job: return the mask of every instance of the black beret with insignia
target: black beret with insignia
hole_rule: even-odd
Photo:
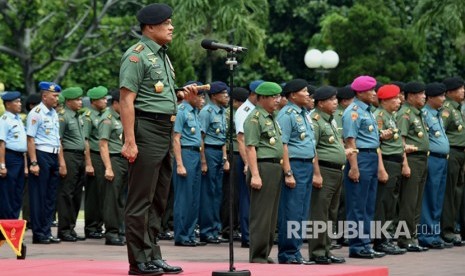
[[[335,87],[331,86],[323,86],[316,89],[314,96],[313,94],[314,101],[322,101],[330,98],[336,95],[337,94],[337,90]]]
[[[302,79],[295,79],[286,83],[284,87],[283,86],[283,91],[282,91],[284,95],[287,95],[294,92],[297,92],[307,87],[308,83],[306,80]]]
[[[404,87],[404,92],[407,93],[414,94],[419,93],[425,91],[425,86],[423,83],[419,82],[412,81],[414,82],[412,82],[407,83]]]
[[[425,92],[426,96],[428,96],[432,97],[441,95],[445,93],[447,89],[446,90],[446,86],[442,83],[434,82],[435,83],[430,83],[426,85]]]
[[[453,78],[448,78],[443,81],[443,83],[446,87],[447,91],[452,91],[457,89],[464,85],[464,80],[460,77],[451,77]]]
[[[240,102],[245,102],[247,99],[249,95],[249,91],[247,89],[240,87],[235,87],[231,93],[231,98]]]
[[[337,95],[336,95],[338,99],[351,99],[355,97],[355,93],[351,88],[350,84],[343,87],[337,89]]]
[[[165,4],[159,3],[155,3],[146,6],[140,10],[138,12],[136,16],[138,21],[142,24],[153,25],[157,25],[163,22],[168,19],[172,16],[172,8],[169,6]]]

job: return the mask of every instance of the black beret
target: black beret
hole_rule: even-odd
[[[120,100],[120,91],[119,89],[115,89],[111,91],[110,94],[112,98],[112,101],[116,101],[119,102]]]
[[[337,89],[337,95],[336,95],[338,99],[351,99],[355,97],[355,92],[351,89],[351,85],[350,84],[343,87]]]
[[[426,85],[425,92],[426,96],[432,96],[430,97],[438,96],[445,93],[447,89],[446,90],[446,86],[442,83],[434,82],[435,83],[430,83]]]
[[[404,91],[404,88],[406,84],[404,82],[398,81],[392,81],[391,84],[393,84],[399,87],[401,92]]]
[[[26,102],[26,109],[30,112],[29,105],[36,105],[40,103],[42,101],[41,96],[39,93],[35,93],[37,94],[32,94],[27,97]]]
[[[170,18],[172,15],[172,8],[169,6],[165,4],[158,3],[154,3],[146,6],[138,11],[136,16],[138,21],[142,24],[155,25],[159,24]]]
[[[308,84],[306,80],[302,79],[295,79],[286,83],[286,84],[283,88],[283,94],[286,95],[291,94],[289,93],[297,92],[305,88]]]
[[[317,88],[314,95],[313,96],[313,97],[315,101],[320,101],[328,99],[332,97],[333,96],[337,95],[337,90],[335,87],[331,86],[324,86]]]
[[[459,88],[462,86],[464,86],[464,80],[460,77],[451,77],[453,78],[448,78],[443,81],[443,83],[446,87],[447,91],[451,91]]]
[[[231,93],[231,98],[234,100],[236,100],[241,102],[245,102],[247,99],[249,95],[249,91],[247,89],[240,87],[235,87]]]
[[[408,83],[404,86],[404,91],[405,93],[409,93],[414,94],[419,93],[423,91],[425,91],[425,85],[422,83],[421,82],[417,82],[413,81]]]
[[[378,92],[378,90],[381,86],[385,85],[381,82],[377,81],[375,88],[375,92]]]
[[[316,87],[312,85],[307,85],[307,90],[310,96],[314,95],[315,91],[316,91]]]

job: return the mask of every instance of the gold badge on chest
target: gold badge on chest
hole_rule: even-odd
[[[164,84],[160,81],[159,81],[154,85],[155,91],[156,93],[160,93],[163,92],[164,86]]]
[[[269,140],[270,145],[275,145],[276,143],[276,139],[273,137],[272,136]]]

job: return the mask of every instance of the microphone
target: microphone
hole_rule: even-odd
[[[218,43],[217,41],[208,39],[204,39],[203,41],[202,39],[201,45],[204,49],[213,50],[221,49],[230,52],[246,52],[247,50],[247,48],[239,46],[226,44]]]

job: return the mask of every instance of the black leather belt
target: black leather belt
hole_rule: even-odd
[[[457,146],[450,146],[451,149],[454,149],[458,151],[464,152],[465,151],[465,147]]]
[[[91,150],[89,151],[92,153],[101,155],[100,154],[100,152],[99,151]]]
[[[343,165],[327,161],[322,160],[318,160],[319,167],[320,166],[321,166],[325,167],[339,170],[343,170],[345,166],[346,165]]]
[[[275,163],[280,164],[282,159],[276,158],[261,158],[257,159],[257,162],[260,163]]]
[[[200,147],[192,146],[181,146],[182,149],[185,149],[195,151],[200,152]]]
[[[448,159],[448,154],[444,154],[432,152],[430,152],[430,156],[434,156],[435,157],[444,159]]]
[[[174,122],[175,116],[176,115],[157,113],[147,112],[135,109],[135,115],[138,117],[146,118],[148,119],[162,121]]]
[[[291,158],[288,160],[293,161],[308,162],[313,162],[313,158]]]
[[[62,151],[67,152],[79,154],[84,154],[84,150],[69,149],[65,149]]]
[[[118,157],[122,158],[124,157],[120,154],[122,153],[110,153],[109,156],[112,157]]]
[[[402,163],[403,161],[403,155],[382,155],[383,160],[388,161],[394,162],[397,163]]]
[[[220,149],[222,149],[223,145],[212,145],[206,144],[204,145],[206,149],[207,148]]]
[[[359,150],[358,148],[359,152],[364,152],[373,153],[377,153],[377,148],[359,148]]]
[[[22,155],[25,153],[23,152],[16,151],[6,148],[5,147],[5,152],[8,153],[18,155]]]
[[[414,151],[416,152],[407,153],[407,155],[413,155],[424,156],[428,156],[428,152],[424,151]]]

